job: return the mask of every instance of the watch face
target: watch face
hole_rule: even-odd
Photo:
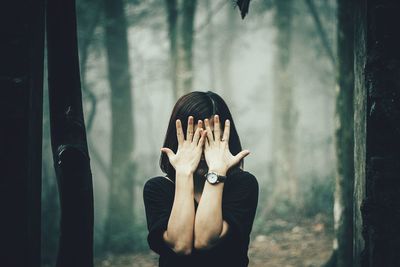
[[[216,183],[218,179],[218,176],[214,173],[209,173],[207,176],[208,183],[209,182],[212,184]]]

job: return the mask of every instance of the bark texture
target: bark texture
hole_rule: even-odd
[[[93,192],[92,177],[86,137],[86,132],[83,114],[77,41],[75,1],[54,0],[47,3],[46,18],[47,35],[49,100],[50,112],[51,140],[54,165],[57,177],[60,197],[61,217],[59,248],[56,266],[61,267],[65,266],[88,267],[93,266]]]
[[[400,169],[400,42],[398,34],[398,25],[400,25],[400,3],[396,1],[363,0],[356,2],[355,61],[355,79],[356,83],[355,100],[355,187],[355,231],[354,266],[400,266],[400,258],[398,254],[400,250],[400,181],[399,177]]]
[[[354,34],[353,5],[352,1],[339,0],[338,3],[338,82],[336,101],[336,125],[335,142],[337,163],[336,172],[335,200],[334,205],[335,236],[336,266],[352,266],[353,246],[353,202],[354,180],[354,138],[353,123],[354,125],[353,112],[354,76],[353,68],[354,64],[353,48]]]
[[[0,186],[1,225],[0,230],[0,246],[1,266],[20,267],[40,267],[40,232],[41,171],[42,137],[43,59],[44,43],[44,1],[21,1],[2,2],[0,10],[0,30],[1,34],[0,51],[0,107],[1,113],[0,124],[0,164],[1,169]]]

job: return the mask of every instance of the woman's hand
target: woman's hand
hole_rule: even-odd
[[[221,141],[221,129],[220,125],[219,116],[215,114],[214,119],[214,135],[212,132],[210,126],[209,120],[205,119],[205,124],[207,136],[207,141],[205,141],[205,157],[209,170],[215,172],[220,175],[226,175],[229,168],[239,163],[241,159],[248,155],[249,155],[250,151],[246,150],[241,151],[237,155],[233,156],[230,151],[229,148],[230,120],[226,120],[222,139]]]
[[[202,122],[200,119],[198,122],[198,127],[194,133],[193,117],[189,115],[188,119],[188,123],[186,139],[185,140],[181,122],[180,119],[176,120],[176,128],[178,143],[178,149],[176,154],[169,148],[161,148],[162,152],[166,153],[172,166],[174,167],[176,172],[179,172],[187,174],[193,174],[197,167],[199,163],[201,157],[203,145],[206,137],[206,131],[203,131],[202,126]]]

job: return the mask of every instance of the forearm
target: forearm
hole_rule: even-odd
[[[221,235],[223,230],[222,203],[222,195],[223,191],[224,183],[220,183],[215,185],[212,185],[207,182],[206,181],[203,191],[201,199],[196,213],[194,231],[195,235],[195,239],[194,243],[196,248],[201,249],[207,248],[213,246],[217,242]]]
[[[194,204],[194,197],[193,174],[183,173],[177,172],[175,181],[176,185],[175,191],[175,195],[172,209],[168,223],[167,230],[164,234],[164,239],[174,251],[180,254],[190,254],[193,244],[194,219],[195,215]]]

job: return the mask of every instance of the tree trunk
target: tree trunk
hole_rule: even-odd
[[[168,24],[170,44],[170,48],[172,67],[173,90],[175,99],[191,91],[192,91],[193,79],[193,41],[194,25],[197,2],[197,0],[166,0],[166,4],[168,15]]]
[[[214,55],[214,30],[213,25],[212,2],[211,0],[207,0],[205,1],[207,12],[207,16],[209,19],[207,31],[207,56],[209,63],[209,89],[212,90],[216,90],[216,78],[215,74],[216,74]]]
[[[55,1],[48,1],[46,18],[47,28],[48,72],[51,136],[54,164],[58,181],[60,195],[61,217],[59,251],[57,261],[57,266],[93,266],[93,198],[92,177],[90,167],[83,113],[80,81],[76,26],[75,1]]]
[[[0,106],[1,110],[0,155],[1,172],[0,185],[1,219],[0,242],[1,266],[18,267],[40,267],[40,252],[41,180],[42,134],[43,61],[44,41],[44,1],[22,1],[3,2],[0,11],[0,30],[1,34],[0,55],[1,60],[0,69]]]
[[[291,45],[292,17],[293,2],[289,0],[286,1],[275,1],[276,10],[275,13],[275,23],[277,31],[276,44],[275,68],[274,79],[275,83],[273,95],[273,130],[272,134],[273,142],[273,176],[275,180],[275,187],[274,191],[280,196],[288,196],[288,199],[281,199],[288,201],[293,206],[297,200],[297,179],[295,171],[295,132],[297,120],[297,115],[294,104],[294,99],[290,68],[290,50]]]
[[[77,3],[77,18],[79,26],[80,31],[78,31],[78,38],[80,41],[78,44],[80,59],[81,76],[82,90],[84,94],[84,100],[88,99],[90,103],[90,111],[88,112],[86,128],[89,135],[91,131],[96,113],[97,101],[96,96],[91,90],[86,78],[87,70],[87,62],[90,50],[89,49],[91,44],[93,40],[93,36],[96,28],[99,24],[101,12],[103,8],[101,4],[97,1],[93,0],[78,0]]]
[[[133,135],[133,125],[131,83],[129,60],[127,30],[127,24],[124,12],[124,5],[122,0],[105,0],[105,16],[106,20],[105,29],[105,44],[107,53],[108,71],[108,76],[111,92],[112,133],[111,142],[111,177],[109,177],[109,192],[108,215],[105,231],[105,247],[108,251],[117,252],[131,251],[134,245],[133,238],[133,226],[134,222],[133,213],[133,188],[134,180],[133,176],[134,170],[132,158],[134,136]]]
[[[236,10],[232,8],[228,8],[227,10],[225,26],[225,32],[223,36],[223,45],[221,46],[220,57],[220,64],[219,62],[220,70],[220,74],[221,72],[220,78],[222,89],[223,94],[226,99],[233,99],[233,88],[231,72],[234,45],[238,23],[237,24]]]
[[[400,3],[396,1],[363,0],[355,2],[355,100],[355,122],[354,126],[355,136],[355,187],[354,262],[353,266],[400,266],[400,259],[399,255],[400,247],[400,181],[399,177],[400,169],[400,69],[400,43],[398,25],[400,25]]]
[[[354,25],[353,16],[353,6],[352,1],[340,0],[338,3],[338,59],[338,90],[336,98],[336,141],[336,155],[337,159],[336,174],[336,183],[334,199],[334,219],[335,237],[334,248],[336,255],[336,266],[341,267],[352,266],[353,244],[353,206],[354,172],[354,143],[353,126],[354,122],[353,115],[353,94],[354,90],[353,59],[353,41],[354,37],[353,30]]]
[[[168,34],[170,46],[171,73],[170,73],[172,80],[173,91],[174,99],[177,99],[177,90],[176,90],[178,82],[177,79],[177,43],[178,29],[177,25],[178,17],[178,11],[177,0],[166,0],[167,21],[168,27]]]

